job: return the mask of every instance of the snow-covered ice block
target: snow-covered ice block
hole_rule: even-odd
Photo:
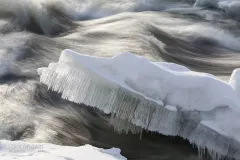
[[[161,106],[163,105],[163,101],[167,104],[180,107],[187,110],[200,110],[205,111],[214,109],[217,106],[222,106],[226,105],[230,107],[236,108],[239,101],[233,89],[226,83],[217,79],[212,75],[204,73],[200,73],[187,70],[183,71],[179,71],[170,65],[166,65],[166,63],[152,63],[143,57],[134,55],[130,53],[122,53],[110,58],[103,58],[83,55],[73,51],[65,50],[62,53],[58,63],[51,63],[48,68],[39,68],[39,74],[42,69],[41,81],[49,85],[49,87],[57,91],[62,91],[64,97],[72,101],[94,104],[93,106],[99,106],[99,104],[88,100],[91,96],[84,97],[84,88],[80,86],[83,85],[87,88],[89,83],[91,88],[99,90],[101,86],[100,85],[106,85],[101,89],[105,90],[107,86],[110,90],[108,91],[115,91],[115,89],[120,87],[122,90],[115,94],[123,94],[127,91],[137,97],[134,98],[139,98]],[[110,98],[108,94],[106,99],[108,104]],[[94,86],[95,83],[99,83],[99,86]],[[90,94],[88,88],[86,93]]]
[[[45,144],[29,143],[18,141],[9,141],[1,140],[0,143],[0,160],[40,160],[44,159],[51,160],[67,160],[65,159],[77,160],[128,160],[120,154],[121,150],[116,148],[108,149],[103,149],[94,147],[90,145],[88,145],[77,147],[63,146],[59,146],[51,144]]]
[[[70,50],[64,50],[61,55],[58,63],[51,63],[47,67],[37,69],[40,75],[40,81],[46,84],[49,88],[62,94],[62,98],[78,103],[83,103],[89,106],[98,108],[107,114],[111,114],[113,118],[113,122],[115,129],[119,131],[123,130],[135,133],[141,132],[144,129],[166,135],[179,136],[185,138],[202,149],[206,148],[210,151],[216,153],[214,157],[225,156],[230,156],[235,158],[240,152],[236,148],[240,148],[238,135],[239,135],[240,124],[236,124],[232,125],[230,122],[239,119],[236,114],[240,113],[240,100],[235,88],[228,83],[224,82],[209,74],[190,71],[188,68],[176,64],[163,62],[151,62],[143,57],[134,55],[130,53],[122,53],[110,58],[96,57],[84,55]],[[227,135],[223,133],[204,122],[213,122],[218,129],[223,128]],[[226,143],[229,147],[227,148],[223,147],[218,143]],[[219,138],[214,137],[218,132]],[[226,137],[232,141],[225,140]],[[230,118],[235,116],[234,120]]]

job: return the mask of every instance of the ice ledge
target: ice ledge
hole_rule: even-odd
[[[239,146],[240,124],[236,123],[240,120],[237,115],[240,113],[238,91],[237,83],[231,83],[237,81],[238,73],[233,74],[229,84],[224,82],[209,74],[194,72],[182,66],[174,64],[159,62],[154,63],[149,61],[143,57],[137,56],[130,53],[122,53],[110,58],[102,58],[83,55],[70,50],[64,50],[61,55],[58,63],[51,63],[48,68],[40,68],[38,71],[40,75],[40,81],[46,84],[49,88],[62,94],[62,98],[78,103],[83,103],[89,106],[95,107],[108,114],[112,113],[114,126],[119,131],[130,131],[137,133],[144,129],[160,133],[165,135],[180,136],[187,139],[198,147],[200,152],[206,148],[211,156],[216,159],[226,156],[238,158],[240,145]]]

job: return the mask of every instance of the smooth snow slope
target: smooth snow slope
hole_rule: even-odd
[[[224,82],[209,74],[190,71],[188,68],[174,64],[162,62],[153,63],[142,57],[134,55],[130,53],[122,53],[110,58],[103,58],[83,55],[70,50],[64,50],[61,55],[58,63],[51,63],[48,68],[40,68],[38,71],[41,76],[41,82],[46,84],[55,91],[62,93],[62,98],[78,103],[83,103],[90,106],[98,108],[108,114],[112,112],[114,127],[118,130],[122,130],[135,132],[140,132],[139,127],[148,130],[158,132],[165,135],[180,136],[187,139],[198,147],[200,152],[207,147],[209,153],[213,158],[217,159],[223,156],[227,156],[236,158],[240,158],[240,124],[238,123],[240,111],[238,92],[237,82],[229,84]],[[234,74],[230,82],[234,81],[238,74]]]
[[[125,160],[127,159],[120,155],[120,149],[114,148],[105,150],[88,145],[77,147],[60,146],[49,144],[34,144],[17,141],[11,142],[13,141],[7,141],[1,140],[0,143],[0,160],[44,160],[42,159],[51,160]]]

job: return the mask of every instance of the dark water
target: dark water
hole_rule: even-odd
[[[36,68],[46,66],[51,62],[57,61],[62,50],[68,48],[85,54],[103,56],[110,56],[125,51],[144,56],[154,61],[167,61],[182,64],[194,70],[211,73],[227,81],[233,69],[240,67],[240,25],[235,13],[206,4],[201,7],[192,7],[195,1],[187,0],[174,0],[170,1],[164,0],[114,0],[110,1],[104,0],[20,0],[0,0],[0,139],[21,140],[32,142],[44,142],[57,144],[78,146],[86,143],[105,148],[118,147],[122,149],[122,154],[130,159],[145,160],[193,160],[198,159],[197,150],[187,142],[177,137],[167,137],[154,133],[144,132],[140,140],[140,135],[120,134],[114,131],[110,124],[109,115],[104,115],[96,110],[91,109],[83,105],[78,105],[62,100],[58,94],[48,91],[47,87],[40,83]]]

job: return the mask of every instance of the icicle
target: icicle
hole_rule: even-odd
[[[188,138],[189,142],[197,144],[201,149],[203,149],[207,148],[209,152],[211,158],[215,160],[218,160],[218,157],[222,157],[228,155],[229,146],[229,144],[230,146],[228,137],[224,137],[217,132],[206,126],[201,123],[197,126],[197,127]],[[205,156],[207,154],[205,154],[201,156]]]
[[[59,64],[55,65],[48,70],[42,69],[42,75],[41,82],[46,84],[53,90],[58,92],[62,92],[62,98],[71,101],[78,103],[83,103],[90,106],[96,107],[102,110],[106,113],[111,113],[115,114],[119,118],[128,120],[134,124],[143,128],[147,129],[149,125],[154,112],[157,107],[163,107],[156,103],[139,95],[135,95],[131,92],[115,84],[111,84],[111,82],[107,82],[101,81],[101,77],[96,77],[96,75],[89,73],[84,70],[80,68],[79,69],[75,68],[69,64]],[[77,86],[74,84],[78,84]]]
[[[126,133],[126,134],[130,132],[134,134],[138,134],[141,135],[143,130],[141,127],[136,126],[129,122],[125,120],[119,119],[113,116],[112,115],[111,122],[111,123],[115,130],[116,131],[119,133]]]
[[[163,109],[163,107],[156,107],[149,126],[148,129],[148,130],[152,131],[156,131],[165,135],[169,135],[176,136],[179,134],[179,129],[180,123],[179,125],[179,120],[177,108],[172,106],[170,107],[175,109],[171,109],[169,108],[170,106],[166,105]]]

